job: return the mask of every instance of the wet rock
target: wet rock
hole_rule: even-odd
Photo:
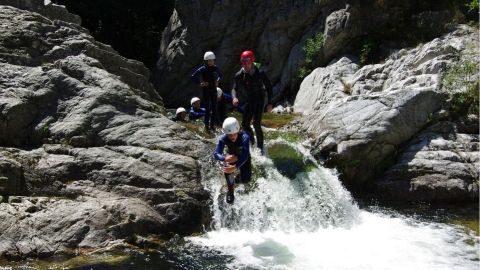
[[[359,68],[353,57],[343,57],[324,68],[316,68],[303,82],[294,104],[295,111],[302,112],[306,115],[299,128],[312,138],[313,151],[317,158],[325,159],[327,165],[340,169],[342,180],[351,191],[361,193],[367,188],[391,166],[396,162],[406,144],[420,132],[449,115],[445,113],[447,106],[445,102],[447,96],[442,87],[441,73],[458,60],[458,55],[475,46],[478,35],[471,27],[459,26],[455,31],[412,49],[403,49],[393,54],[382,63]],[[437,197],[460,201],[471,200],[478,196],[478,189],[467,185],[461,190],[471,190],[463,194],[457,193],[450,196],[440,195]],[[456,123],[456,131],[452,134],[470,132],[476,135],[475,125]],[[441,186],[445,179],[451,179],[446,171],[436,173],[440,176],[431,187],[432,193],[441,191],[432,186]],[[471,183],[472,174],[465,174],[459,183]],[[431,179],[428,173],[422,174],[418,171],[417,179]],[[413,177],[409,176],[395,183],[407,183]],[[430,195],[424,197],[426,201],[435,200],[436,196]],[[436,164],[436,160],[432,158],[425,164]]]
[[[411,140],[395,165],[390,168],[380,180],[375,183],[376,193],[383,200],[390,203],[395,203],[408,201],[413,202],[431,202],[440,203],[477,202],[479,197],[478,169],[480,165],[480,154],[478,150],[479,139],[477,134],[469,134],[455,133],[456,125],[450,122],[442,122],[428,129]]]
[[[47,257],[56,254],[74,254],[76,248],[91,249],[108,245],[112,239],[121,238],[136,234],[141,234],[147,231],[154,233],[160,233],[165,225],[165,219],[151,209],[145,202],[134,198],[116,197],[108,194],[97,194],[97,198],[85,197],[75,201],[63,199],[55,201],[42,203],[44,210],[31,213],[33,206],[27,200],[17,204],[0,204],[0,211],[1,220],[0,225],[2,232],[0,244],[0,254],[8,258],[17,259],[27,256]]]
[[[162,100],[148,80],[149,71],[139,62],[123,58],[110,47],[96,41],[73,19],[60,20],[67,12],[62,7],[55,15],[50,7],[43,7],[43,1],[19,0],[15,1],[0,1],[0,103],[0,190],[10,196],[0,207],[0,257],[17,258],[50,256],[54,254],[72,253],[109,247],[138,235],[181,233],[187,234],[199,230],[210,214],[208,206],[209,196],[201,184],[200,161],[210,150],[210,146],[196,137],[185,128],[165,118]],[[156,211],[158,205],[172,205],[164,211]],[[27,195],[30,197],[18,197],[12,195]]]

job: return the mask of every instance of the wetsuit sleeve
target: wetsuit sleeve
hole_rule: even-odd
[[[263,72],[261,72],[261,75],[262,81],[265,87],[265,89],[267,92],[267,104],[272,104],[272,88],[271,83],[269,79],[265,73]]]
[[[225,156],[223,154],[224,149],[225,145],[224,139],[223,141],[221,137],[219,139],[214,153],[214,157],[216,160],[223,161],[225,160]]]
[[[189,117],[192,119],[196,119],[202,117],[203,115],[204,117],[206,113],[204,109],[202,110],[196,111],[192,108],[189,113]]]
[[[219,67],[217,65],[216,69],[216,73],[217,71],[218,76],[217,80],[220,81],[222,78],[223,80],[223,75],[222,75]]]
[[[238,88],[237,90],[238,84],[238,80],[237,76],[235,76],[234,81],[234,82],[231,93],[232,100],[238,97],[237,96],[238,92],[237,94]]]
[[[229,102],[232,101],[232,95],[230,93],[224,92],[223,91],[223,96],[224,100]]]
[[[235,166],[237,167],[235,168],[239,168],[248,160],[250,147],[250,142],[249,137],[245,132],[242,137],[242,154],[237,161]]]
[[[204,66],[201,66],[198,68],[192,73],[191,78],[192,80],[198,84],[201,82],[200,76],[205,68]]]

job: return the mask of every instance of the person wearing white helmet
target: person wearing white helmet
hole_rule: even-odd
[[[178,108],[177,109],[175,115],[171,120],[176,121],[181,121],[181,122],[185,121],[186,115],[187,113],[185,109],[186,108],[180,107]]]
[[[232,117],[227,117],[223,123],[222,128],[224,134],[219,137],[217,145],[214,154],[214,159],[225,162],[224,163],[223,171],[226,178],[228,189],[226,199],[227,203],[233,203],[234,201],[235,178],[244,183],[248,183],[251,179],[252,172],[251,169],[250,142],[248,133],[240,131],[240,126],[237,120]],[[234,177],[235,170],[240,170],[240,177]],[[224,154],[225,146],[227,146],[227,150]]]
[[[203,99],[205,107],[206,114],[204,119],[205,129],[208,131],[213,131],[214,129],[217,116],[217,89],[219,82],[221,78],[221,74],[219,68],[215,64],[216,59],[215,54],[211,51],[207,51],[204,55],[204,63],[193,72],[191,76],[192,80],[196,83],[202,88],[203,92]]]
[[[206,115],[206,111],[205,108],[201,108],[200,105],[200,99],[197,97],[193,97],[191,100],[191,108],[189,114],[189,119],[191,120],[195,120],[205,116]]]

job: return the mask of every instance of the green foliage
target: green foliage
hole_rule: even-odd
[[[313,62],[316,57],[318,57],[320,52],[323,47],[324,43],[324,36],[323,32],[319,32],[312,38],[307,40],[305,47],[303,48],[305,53],[305,63],[309,64]]]
[[[297,74],[298,78],[301,79],[305,78],[313,69],[313,68],[320,57],[324,44],[325,39],[323,32],[318,32],[313,38],[307,39],[306,44],[303,48],[305,55],[305,60],[303,64],[301,64]]]
[[[442,79],[443,85],[449,96],[451,114],[458,116],[469,114],[479,114],[479,83],[476,76],[478,69],[476,62],[469,60],[462,60],[457,63],[445,71]]]
[[[359,55],[361,65],[364,65],[369,64],[374,62],[375,53],[377,49],[378,46],[376,44],[373,40],[368,40],[364,42],[360,50],[360,57]]]
[[[465,5],[468,9],[469,12],[478,12],[479,8],[479,0],[470,0],[470,1],[465,4]]]

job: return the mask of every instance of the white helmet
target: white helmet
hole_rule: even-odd
[[[185,108],[181,107],[179,107],[176,111],[176,115],[177,115],[183,112],[186,112]]]
[[[197,97],[193,97],[191,100],[191,105],[192,105],[196,102],[201,100]]]
[[[220,98],[222,96],[223,92],[221,88],[217,87],[217,98]]]
[[[212,51],[209,51],[205,52],[204,56],[204,60],[214,60],[216,59],[215,55]]]
[[[225,119],[223,123],[222,128],[223,133],[227,134],[231,134],[238,133],[240,129],[240,127],[238,121],[233,117],[229,117]]]

